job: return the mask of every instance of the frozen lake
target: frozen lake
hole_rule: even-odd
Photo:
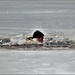
[[[75,32],[74,28],[75,30],[75,1],[73,0],[67,0],[69,1],[65,0],[64,1],[62,0],[20,0],[22,1],[18,0],[0,0],[0,34],[2,35],[6,35],[4,34],[8,35],[11,34],[9,35],[16,34],[25,34],[29,35],[30,33],[30,36],[33,32],[34,31],[37,29],[42,30],[45,34],[58,33],[64,34],[65,33],[69,34],[73,34],[73,32]]]
[[[8,37],[9,35],[11,36],[19,34],[30,35],[37,29],[41,30],[46,35],[53,35],[58,34],[72,38],[75,40],[75,0],[0,0],[0,37]],[[0,48],[0,74],[75,74],[75,51],[71,49],[69,50],[59,50],[43,51],[39,51],[39,48],[38,51],[31,51],[31,48],[30,51],[24,51],[22,48],[21,51],[17,49],[15,50]]]
[[[75,74],[75,51],[71,50],[67,51],[69,50],[65,51],[67,50],[57,51],[53,51],[55,50],[51,51],[22,51],[24,50],[20,51],[14,51],[16,50],[8,51],[4,51],[0,50],[0,74]]]

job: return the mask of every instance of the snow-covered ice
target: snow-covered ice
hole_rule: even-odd
[[[56,51],[54,50],[52,51],[26,51],[22,50],[20,51],[16,50],[8,51],[4,51],[0,50],[0,74],[75,74],[75,51],[73,50],[64,50],[58,51],[60,50]]]
[[[20,34],[28,35],[32,35],[33,32],[37,29],[41,30],[47,35],[55,35],[59,34],[63,36],[64,35],[72,40],[75,40],[75,0],[0,0],[0,37],[4,38]],[[38,48],[36,51],[32,51],[31,49],[27,51],[26,49],[26,51],[22,49],[18,50],[0,48],[0,74],[75,74],[75,50],[69,49],[71,50],[52,50],[44,51],[44,50],[40,48],[41,51],[40,52]],[[12,44],[17,43],[22,44],[25,40],[24,41],[21,37],[18,41],[19,38],[11,38]],[[58,40],[61,39],[60,37]],[[22,38],[22,35],[20,35],[21,36]],[[14,41],[15,40],[17,41]]]

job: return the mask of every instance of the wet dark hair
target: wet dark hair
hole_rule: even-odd
[[[33,38],[42,37],[44,36],[44,34],[38,30],[36,30],[33,35]]]

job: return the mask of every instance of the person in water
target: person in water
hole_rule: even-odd
[[[36,30],[33,34],[33,36],[28,38],[27,43],[30,44],[36,44],[43,43],[44,34],[38,30]]]
[[[43,42],[44,34],[38,30],[36,30],[33,34],[33,39],[36,39],[37,41],[42,43]]]

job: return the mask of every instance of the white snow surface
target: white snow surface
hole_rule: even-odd
[[[1,51],[0,49],[0,74],[75,74],[75,51],[73,50],[64,50],[58,51],[60,50],[42,51],[28,51],[20,50],[22,51],[14,50],[8,50],[6,51],[2,49]]]

